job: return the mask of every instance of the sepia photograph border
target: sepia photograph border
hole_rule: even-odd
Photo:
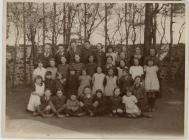
[[[2,60],[3,67],[2,74],[2,102],[2,111],[1,120],[2,128],[1,126],[2,132],[2,137],[7,138],[7,137],[12,138],[59,138],[63,138],[58,136],[56,137],[50,135],[44,136],[35,136],[31,134],[31,136],[30,136],[23,134],[24,135],[11,136],[6,132],[5,127],[7,122],[6,119],[6,20],[7,22],[6,16],[7,6],[6,2],[37,2],[35,3],[47,2],[51,3],[54,2],[58,2],[65,3],[63,2],[80,3],[185,3],[185,19],[186,23],[185,34],[185,79],[184,108],[184,136],[182,137],[177,137],[173,136],[167,137],[161,137],[163,136],[157,137],[143,136],[130,136],[124,135],[116,138],[113,134],[108,137],[104,137],[104,136],[98,138],[98,139],[105,138],[128,139],[180,139],[187,139],[188,137],[188,90],[189,82],[188,84],[189,72],[189,22],[189,3],[188,1],[176,0],[172,1],[168,0],[163,1],[155,0],[104,0],[3,0],[3,22],[2,20],[3,26],[3,31],[2,38],[3,36],[2,42],[3,40],[2,53],[3,51]],[[78,139],[81,138],[83,139],[82,135],[81,137],[77,135],[73,136]],[[93,137],[89,137],[90,140],[90,138],[94,139],[98,137],[95,136]]]

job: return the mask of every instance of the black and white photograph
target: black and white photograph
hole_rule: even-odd
[[[3,62],[4,77],[3,86],[4,90],[3,95],[3,111],[2,116],[4,125],[2,127],[4,137],[19,138],[131,138],[166,138],[185,139],[187,134],[187,88],[185,79],[186,61],[187,28],[188,23],[187,16],[187,2],[179,0],[171,1],[126,1],[122,0],[98,1],[70,1],[42,0],[28,1],[4,0],[4,29]]]

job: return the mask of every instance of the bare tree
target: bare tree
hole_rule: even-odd
[[[24,59],[23,57],[24,61],[24,64],[23,62],[24,66],[24,82],[25,86],[27,83],[27,79],[26,66],[27,62],[26,64],[26,48],[27,50],[26,45],[26,23],[25,18],[26,20],[25,15],[25,5],[23,2],[23,33],[24,37],[23,35],[24,49]]]
[[[153,25],[152,24],[152,9],[153,5],[150,3],[146,3],[145,6],[145,24],[144,39],[144,55],[147,55],[150,47],[151,47],[152,42],[152,38],[151,34]]]
[[[21,3],[10,3],[6,4],[8,5],[10,11],[8,11],[11,17],[10,21],[13,23],[15,28],[14,27],[15,37],[14,50],[13,63],[13,67],[12,82],[12,86],[14,89],[15,85],[15,80],[16,68],[17,48],[19,46],[18,42],[19,44],[20,34],[20,25],[22,21],[21,20],[22,16],[21,18],[22,14],[20,14],[24,11],[21,10],[21,5],[22,7]]]

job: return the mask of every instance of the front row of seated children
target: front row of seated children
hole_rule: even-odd
[[[79,94],[78,96],[75,94],[71,94],[67,97],[61,89],[57,89],[56,94],[52,96],[51,90],[47,88],[45,90],[43,95],[41,90],[45,88],[40,88],[42,82],[42,78],[41,76],[37,76],[35,80],[35,85],[36,91],[31,94],[29,102],[27,109],[30,111],[32,111],[34,115],[39,115],[43,117],[49,117],[56,116],[60,118],[63,117],[76,116],[78,117],[86,115],[93,116],[101,116],[105,115],[116,116],[122,116],[133,117],[146,116],[143,112],[144,108],[146,105],[144,101],[145,96],[141,94],[142,95],[137,95],[141,93],[140,92],[136,95],[132,95],[132,91],[133,93],[135,88],[131,87],[127,88],[126,93],[127,94],[121,96],[121,93],[120,88],[116,87],[113,91],[113,96],[109,97],[105,96],[102,90],[100,89],[96,90],[95,94],[92,94],[92,89],[88,86],[84,87],[83,92],[83,94]],[[136,78],[135,82],[135,86],[141,86],[137,84],[141,81]],[[140,79],[140,77],[137,78]]]

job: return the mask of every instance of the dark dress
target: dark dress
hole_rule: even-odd
[[[123,109],[122,98],[121,96],[113,96],[111,97],[112,111],[115,110],[119,109]]]
[[[125,77],[127,76],[122,76],[119,80],[119,85],[122,95],[123,95],[128,87],[132,86],[133,82],[133,81],[131,77],[132,76]]]
[[[87,63],[85,67],[88,75],[93,76],[93,75],[96,71],[97,65],[94,63],[88,63],[88,65]]]
[[[81,71],[84,67],[84,64],[80,62],[78,63],[71,63],[69,67],[74,69],[75,71],[76,69],[76,74],[78,77],[81,73]]]
[[[61,97],[55,96],[52,98],[52,103],[54,106],[56,110],[58,110],[65,107],[66,102],[66,98],[63,94]]]
[[[40,98],[41,104],[39,106],[40,111],[42,111],[48,106],[49,106],[52,98],[51,97],[47,100],[46,96],[44,95]]]
[[[102,52],[96,51],[95,56],[95,61],[97,65],[97,66],[101,66],[101,67],[105,65],[106,60],[106,56],[104,52]]]
[[[148,60],[152,59],[153,60],[155,65],[159,66],[159,61],[158,57],[154,56],[146,56],[144,60],[144,65],[147,65]]]
[[[68,64],[63,64],[65,65],[61,64],[59,65],[58,66],[58,72],[62,74],[63,78],[67,78],[68,74],[69,66]]]
[[[138,106],[141,110],[142,111],[146,111],[147,107],[147,97],[146,96],[144,87],[141,85],[140,84],[137,88],[137,86],[133,86],[133,93],[136,97],[138,101],[137,106],[138,104]]]
[[[85,105],[82,107],[85,112],[88,113],[93,112],[94,109],[93,104],[93,97],[92,96],[89,98],[88,98],[85,96],[84,95],[81,99],[81,102]]]
[[[66,91],[67,97],[71,97],[69,96],[73,94],[75,95],[79,94],[77,93],[79,85],[79,80],[77,75],[70,75],[67,80],[66,85],[66,89],[67,93]]]
[[[49,54],[42,53],[37,56],[37,60],[36,63],[39,59],[40,60],[43,62],[43,67],[45,68],[49,67],[49,60],[54,56],[52,54],[48,53]]]
[[[65,52],[60,53],[62,52],[58,52],[55,56],[56,65],[59,66],[57,65],[61,64],[61,57],[64,57],[62,56],[66,57],[67,56]]]
[[[80,56],[80,48],[78,46],[75,51],[72,49],[70,49],[67,53],[67,62],[69,63],[73,63],[74,61],[75,54],[79,54]]]
[[[130,59],[130,63],[129,66],[133,66],[134,64],[134,57],[133,55]],[[139,60],[139,65],[143,66],[145,64],[143,63],[144,59],[142,55],[141,58]]]
[[[111,113],[109,112],[110,110],[108,108],[107,103],[107,99],[103,96],[100,98],[99,98],[95,96],[93,101],[93,105],[95,102],[99,102],[98,103],[97,107],[94,107],[94,115],[104,115],[108,113]]]
[[[89,56],[93,55],[94,57],[94,53],[92,49],[93,48],[86,49],[84,46],[81,50],[81,62],[85,64],[89,63],[88,62],[88,60]]]
[[[56,93],[58,89],[61,89],[63,93],[65,90],[65,84],[67,84],[63,81],[59,79],[56,79],[55,81],[55,85],[54,85],[56,88]]]
[[[55,95],[56,91],[56,85],[54,84],[56,84],[55,80],[51,79],[45,79],[45,83],[44,81],[45,85],[45,89],[50,89],[52,93],[52,95]]]

